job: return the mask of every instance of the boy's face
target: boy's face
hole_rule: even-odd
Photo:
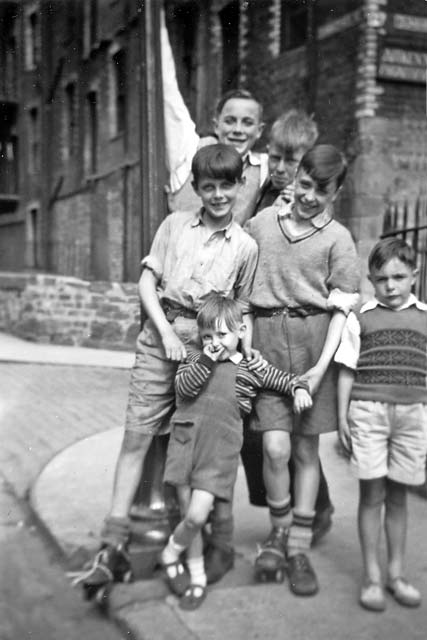
[[[255,100],[240,98],[232,98],[225,103],[221,112],[214,120],[215,133],[218,137],[220,143],[232,145],[238,152],[243,157],[251,150],[257,140],[260,138],[264,125],[260,120],[260,107]]]
[[[272,185],[276,189],[283,189],[294,181],[298,166],[305,152],[297,149],[292,152],[287,152],[280,146],[271,141],[268,151],[268,161],[269,173]]]
[[[368,276],[374,287],[376,297],[379,302],[392,309],[398,309],[406,303],[411,293],[412,286],[415,282],[417,271],[412,269],[410,266],[402,262],[399,258],[395,257],[390,260],[379,269],[373,269]]]
[[[243,336],[245,331],[245,325],[243,324],[234,329],[229,329],[224,320],[218,321],[215,329],[201,329],[200,332],[203,348],[207,347],[214,352],[223,350],[219,358],[220,361],[225,361],[235,354],[240,340]]]
[[[304,169],[300,168],[297,173],[295,183],[295,189],[294,202],[295,200],[294,212],[299,219],[304,220],[309,220],[321,213],[331,204],[335,201],[338,193],[335,180],[331,181],[324,187],[320,187]]]
[[[241,183],[240,181],[232,182],[228,180],[208,177],[201,177],[197,184],[193,183],[194,190],[201,199],[208,219],[217,226],[226,225],[231,219],[232,211]]]

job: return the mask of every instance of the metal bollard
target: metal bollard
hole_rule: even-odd
[[[169,435],[154,437],[146,457],[142,470],[141,478],[130,513],[131,525],[131,536],[129,551],[133,572],[136,579],[146,579],[152,577],[157,565],[159,553],[165,545],[171,532],[180,519],[179,507],[175,489],[168,485],[164,485],[163,478]]]

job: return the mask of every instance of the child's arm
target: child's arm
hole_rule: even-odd
[[[294,374],[282,371],[267,363],[262,371],[263,379],[262,387],[269,390],[276,391],[280,393],[292,395],[294,399],[293,406],[295,413],[300,413],[305,410],[311,408],[312,404],[312,400],[309,391],[309,384]]]
[[[338,397],[338,416],[339,436],[342,446],[347,453],[351,453],[351,440],[350,431],[347,418],[350,401],[351,392],[355,374],[353,370],[342,365],[339,370],[337,391]]]
[[[152,321],[160,335],[167,359],[178,361],[182,361],[186,356],[186,349],[184,345],[175,333],[167,320],[159,300],[156,288],[158,279],[150,268],[144,268],[138,283],[138,288],[141,301],[144,308],[148,316]]]
[[[331,319],[326,337],[321,354],[316,364],[303,375],[304,379],[308,381],[311,395],[316,392],[325,373],[330,364],[339,345],[342,333],[346,320],[346,316],[343,312],[336,310]]]
[[[203,354],[192,352],[189,353],[185,362],[179,366],[175,379],[175,388],[176,394],[182,398],[194,398],[199,394],[212,372],[213,365],[217,361],[223,350],[224,349],[214,352],[210,346],[206,346],[203,350]]]

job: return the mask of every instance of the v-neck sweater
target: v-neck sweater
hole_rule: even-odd
[[[248,222],[244,229],[257,241],[259,256],[249,302],[256,307],[270,308],[287,306],[294,307],[311,305],[327,311],[327,299],[332,289],[337,288],[345,292],[353,293],[358,290],[360,277],[360,267],[355,245],[350,233],[345,227],[333,219],[320,228],[313,227],[302,235],[292,236],[286,229],[276,207],[270,207],[263,210]]]

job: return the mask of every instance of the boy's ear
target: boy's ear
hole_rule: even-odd
[[[261,136],[265,127],[266,122],[261,122],[258,127],[258,133],[257,138],[258,140]]]
[[[335,202],[335,201],[343,187],[343,185],[340,185],[336,190],[334,194],[333,195],[331,202]]]
[[[217,117],[213,117],[212,120],[214,131],[215,134],[217,134],[218,125],[218,121]]]
[[[195,180],[192,180],[191,183],[193,189],[198,196],[198,188],[197,184]]]
[[[246,332],[247,328],[246,324],[242,323],[239,328],[238,335],[239,335],[239,339],[242,339],[244,335]]]

